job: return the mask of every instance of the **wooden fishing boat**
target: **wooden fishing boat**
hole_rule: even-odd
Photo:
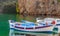
[[[42,23],[41,25],[41,23],[37,24],[36,24],[32,22],[28,22],[30,21],[26,22],[22,23],[23,22],[14,22],[13,20],[9,20],[10,28],[11,29],[22,32],[28,32],[35,33],[48,32],[52,32],[55,25],[50,24],[48,25]]]

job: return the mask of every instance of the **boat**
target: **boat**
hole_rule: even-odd
[[[56,20],[53,18],[45,18],[44,21],[44,23],[52,24],[53,20],[54,21]]]
[[[55,20],[54,18],[44,18],[43,20],[39,19],[36,20],[37,23],[47,25],[56,25]]]
[[[60,19],[58,18],[45,18],[43,22],[42,23],[42,24],[46,24],[44,23],[55,25],[54,29],[53,30],[54,33],[60,33]],[[39,22],[38,19],[37,21]],[[40,23],[41,23],[41,22],[40,21]]]
[[[19,22],[14,21],[16,22],[12,21],[14,20],[9,20],[10,28],[11,29],[15,30],[16,31],[24,32],[37,33],[48,32],[52,32],[55,25],[50,25],[52,24],[49,25],[44,24],[46,25],[44,25],[40,23],[39,24],[39,25],[32,22],[23,22],[25,23]]]

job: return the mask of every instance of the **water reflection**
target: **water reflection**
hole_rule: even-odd
[[[30,15],[26,16],[22,15],[18,15],[16,16],[17,20],[16,18],[17,21],[26,20],[34,22],[35,21],[35,17],[33,16],[28,16]]]
[[[45,18],[60,18],[60,16],[56,16],[50,15],[36,15],[38,16],[34,15],[20,15],[18,14],[17,13],[16,18],[17,21],[26,20],[34,22],[36,21],[36,18],[44,19]]]
[[[26,34],[18,33],[14,33],[14,30],[10,29],[9,34],[9,36],[34,36],[36,35]]]
[[[36,35],[32,34],[34,35],[30,34],[23,34],[19,33],[15,33],[13,32],[15,31],[10,29],[9,36],[59,36],[59,34],[42,34],[44,33],[38,34],[34,34]]]
[[[15,36],[14,31],[15,30],[10,29],[9,34],[9,36]]]

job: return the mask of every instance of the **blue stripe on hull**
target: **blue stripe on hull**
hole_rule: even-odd
[[[58,26],[60,26],[60,24],[55,25]]]

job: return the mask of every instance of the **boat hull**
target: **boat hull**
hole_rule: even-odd
[[[42,32],[53,31],[54,26],[49,26],[47,27],[35,29],[21,29],[16,27],[16,28],[13,29],[18,30],[19,30],[23,32],[25,31],[26,32]]]
[[[42,26],[34,26],[31,28],[30,26],[29,28],[24,26],[25,27],[20,26],[20,23],[19,25],[17,24],[16,26],[16,23],[13,23],[9,22],[10,26],[10,30],[12,28],[14,30],[22,32],[49,32],[53,31],[54,25]]]

